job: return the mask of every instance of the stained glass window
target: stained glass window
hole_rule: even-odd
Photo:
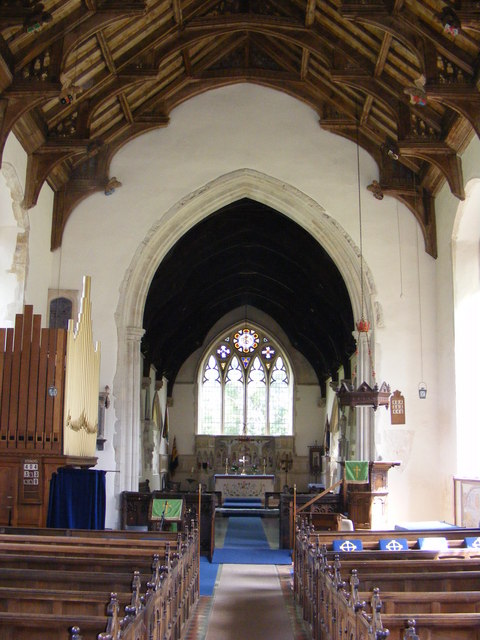
[[[220,336],[211,344],[205,355],[199,374],[198,433],[212,435],[291,435],[293,431],[293,385],[291,368],[285,355],[272,338],[259,329],[251,326],[241,325]]]
[[[269,400],[270,428],[270,435],[283,435],[289,423],[290,418],[289,415],[291,408],[286,391],[289,387],[289,379],[285,363],[280,355],[276,360],[271,375]]]
[[[222,421],[221,407],[222,395],[222,386],[219,366],[214,356],[210,355],[204,367],[203,374],[203,379],[201,387],[201,401],[199,405],[201,409],[201,414],[200,419],[202,426],[202,433],[212,435],[216,433],[221,429]]]
[[[236,435],[242,432],[244,420],[244,401],[243,397],[244,379],[244,375],[242,367],[237,357],[235,355],[232,359],[226,372],[224,390],[225,391],[224,398],[225,409],[224,416],[224,426],[223,433],[227,435]]]
[[[266,403],[267,399],[266,388],[266,381],[265,370],[258,356],[253,362],[249,370],[247,385],[247,432],[252,435],[262,435],[265,429],[267,413],[267,408]]]

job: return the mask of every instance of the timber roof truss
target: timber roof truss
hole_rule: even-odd
[[[477,87],[480,38],[480,2],[392,0],[46,0],[41,4],[24,0],[0,1],[0,155],[12,129],[28,154],[25,207],[33,208],[45,181],[54,190],[54,211],[51,235],[51,249],[61,246],[64,225],[75,206],[91,193],[108,189],[110,160],[125,143],[148,130],[168,126],[170,112],[185,100],[216,87],[245,81],[284,91],[316,110],[321,127],[356,142],[371,154],[379,166],[379,180],[368,187],[374,197],[393,196],[405,204],[417,218],[424,236],[426,251],[436,258],[435,196],[446,180],[453,195],[464,199],[461,154],[474,135],[480,135],[480,94]]]

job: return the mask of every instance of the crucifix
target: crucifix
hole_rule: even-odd
[[[239,459],[239,462],[243,465],[243,469],[242,470],[241,475],[246,475],[245,465],[247,461],[247,458],[245,454],[244,454],[242,458]]]

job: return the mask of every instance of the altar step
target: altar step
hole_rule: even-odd
[[[247,517],[251,516],[252,517],[279,517],[279,508],[243,508],[233,508],[217,507],[215,510],[216,515],[220,516],[231,517],[240,516]]]
[[[260,498],[248,497],[229,497],[224,500],[223,506],[227,508],[262,508],[262,502]]]
[[[279,509],[273,508],[264,508],[261,499],[255,498],[242,497],[240,498],[226,498],[222,505],[215,510],[217,515],[228,516],[238,516],[267,517],[278,516],[279,512]]]

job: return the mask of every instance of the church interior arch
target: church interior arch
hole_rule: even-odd
[[[189,229],[224,207],[246,198],[275,210],[305,229],[332,258],[346,286],[354,320],[361,314],[360,252],[358,242],[358,189],[355,144],[318,128],[318,122],[305,106],[279,93],[245,84],[209,92],[179,106],[171,129],[148,133],[125,146],[112,160],[113,171],[125,181],[121,190],[107,198],[98,192],[77,206],[64,230],[60,275],[58,251],[31,253],[34,280],[28,286],[27,299],[41,311],[44,306],[40,283],[52,289],[75,289],[84,270],[92,268],[95,320],[102,346],[102,383],[112,388],[112,405],[106,416],[106,445],[98,460],[101,467],[118,471],[106,477],[112,486],[109,493],[110,525],[118,521],[118,495],[123,490],[137,490],[141,469],[141,396],[144,383],[141,344],[144,335],[143,314],[150,284],[159,265]],[[386,197],[381,203],[364,189],[378,173],[374,161],[361,151],[361,182],[364,219],[364,281],[369,318],[373,320],[375,360],[379,380],[393,381],[410,401],[407,425],[391,428],[387,411],[376,412],[375,438],[383,460],[402,460],[401,470],[392,475],[392,488],[400,511],[414,513],[416,507],[406,486],[429,495],[427,503],[433,518],[442,512],[445,494],[450,484],[451,460],[442,478],[443,493],[437,492],[431,501],[423,453],[427,447],[433,461],[437,455],[433,426],[442,423],[449,433],[450,426],[436,410],[437,389],[432,374],[436,361],[435,307],[444,301],[436,299],[435,289],[424,287],[421,291],[427,296],[423,313],[429,395],[426,404],[417,402],[418,364],[416,221],[405,208]],[[301,443],[304,449],[323,432],[325,411],[320,390],[313,385],[303,387],[315,412],[302,418],[316,427],[316,433]],[[169,408],[171,429],[186,417],[177,413],[184,399],[192,407],[191,389],[176,382],[179,395]],[[178,133],[191,142],[195,136],[197,147],[208,149],[208,164],[178,148]],[[433,283],[437,267],[433,258],[420,250],[420,270],[427,283]],[[45,188],[35,214],[44,215],[43,236],[48,229],[50,199]],[[238,127],[218,119],[227,100],[233,100]],[[277,147],[279,125],[293,119],[299,124]],[[159,390],[162,416],[167,409],[167,380]],[[182,162],[181,173],[171,163],[176,151]],[[400,275],[406,276],[403,295],[398,295]],[[447,270],[444,246],[437,262]],[[32,246],[38,246],[39,226],[32,240]],[[180,461],[187,457],[181,442]],[[239,153],[225,153],[225,145]],[[214,136],[210,124],[220,129]],[[301,142],[316,139],[316,145]],[[269,118],[260,119],[267,109]],[[250,150],[257,149],[254,161]]]
[[[180,442],[184,451],[194,453],[186,444],[195,423],[194,403],[175,401],[174,387],[179,370],[185,373],[214,328],[232,320],[241,321],[247,310],[250,316],[280,330],[301,373],[300,381],[316,390],[315,404],[325,403],[327,380],[336,379],[339,369],[351,376],[350,359],[355,351],[354,314],[360,314],[361,302],[360,266],[358,249],[347,234],[315,203],[295,189],[257,172],[243,170],[220,178],[170,213],[177,229],[182,227],[182,219],[190,221],[192,212],[196,223],[173,243],[166,224],[149,236],[149,242],[136,257],[128,274],[136,276],[124,284],[123,307],[117,318],[130,314],[130,322],[141,307],[140,299],[146,291],[146,272],[153,271],[151,258],[163,251],[164,256],[151,278],[137,342],[142,352],[142,365],[145,376],[153,368],[158,379],[166,379],[165,399],[174,396],[175,405],[190,406],[191,412],[176,421],[190,425]],[[366,308],[373,320],[371,305],[373,280],[367,265],[363,265],[365,274]],[[320,436],[323,426],[316,420],[299,440],[305,450],[308,441]],[[125,452],[130,437],[122,431],[116,447]],[[121,365],[116,375],[132,380],[132,376]],[[135,395],[135,386],[125,382],[126,392]],[[312,206],[318,215],[315,226],[311,224]],[[117,402],[121,411],[122,397],[117,396]],[[120,356],[119,364],[127,360]]]
[[[391,493],[399,519],[452,518],[452,474],[475,468],[467,435],[478,419],[472,408],[478,377],[470,368],[477,333],[470,304],[475,297],[478,268],[478,238],[473,203],[480,156],[476,73],[479,53],[478,12],[457,6],[461,30],[453,34],[441,20],[445,2],[354,2],[322,3],[216,2],[141,2],[125,3],[51,3],[49,19],[38,31],[25,31],[26,8],[19,7],[3,21],[4,48],[0,68],[2,95],[0,148],[2,152],[0,312],[4,326],[11,327],[25,303],[47,319],[48,292],[78,291],[83,275],[91,274],[95,330],[102,345],[101,388],[111,388],[111,407],[106,413],[106,444],[99,456],[99,467],[118,472],[108,476],[110,506],[121,490],[138,488],[141,404],[139,388],[146,397],[142,348],[147,339],[143,321],[149,289],[158,267],[192,227],[245,197],[283,214],[308,232],[334,261],[346,288],[354,321],[361,317],[363,287],[373,332],[371,345],[379,381],[387,380],[407,398],[406,423],[393,425],[387,412],[375,415],[376,456],[403,462],[392,476]],[[168,394],[168,378],[161,387],[150,389],[150,399],[158,392],[162,417],[171,398],[172,419],[181,403]],[[361,283],[358,207],[363,208],[365,276]],[[180,391],[192,357],[178,369],[173,388]],[[420,400],[417,386],[423,378],[428,385],[427,397]],[[254,302],[248,312],[271,317]],[[164,376],[160,358],[150,368]],[[320,364],[308,370],[317,380]]]

